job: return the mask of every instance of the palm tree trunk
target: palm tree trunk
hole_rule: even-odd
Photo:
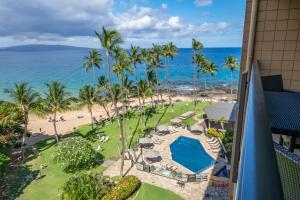
[[[135,62],[134,65],[135,71],[135,75],[136,89],[138,84],[137,77],[137,70]],[[137,93],[139,102],[139,106],[141,104],[140,100],[140,96],[139,91],[137,88]],[[141,108],[141,107],[140,106],[140,108]]]
[[[110,77],[111,79],[110,74],[110,56],[109,51],[106,51],[107,65],[107,69],[108,67],[107,72],[108,82],[110,82]]]
[[[106,114],[108,117],[110,121],[111,122],[112,122],[110,114],[108,109],[106,105],[104,103],[102,106],[104,109],[106,113]]]
[[[92,110],[90,110],[91,123],[92,129],[93,131],[94,127],[94,122],[93,117]]]
[[[93,79],[94,85],[96,83],[95,76],[95,70],[93,65]]]
[[[121,150],[121,160],[120,175],[122,178],[123,174],[124,167],[125,153],[125,146],[124,131],[123,120],[119,112],[119,107],[118,109],[117,104],[115,104],[115,107],[118,120],[120,129],[120,140],[122,145]]]
[[[22,136],[21,149],[22,162],[23,162],[25,157],[25,153],[24,149],[26,137],[28,130],[28,116],[25,115],[24,118],[25,118],[24,127],[24,131]]]
[[[194,62],[194,70],[193,83],[194,97],[194,110],[196,110],[196,65]],[[195,58],[195,50],[194,52],[194,60]]]
[[[157,104],[159,101],[159,81],[158,72],[157,68],[155,68],[156,82],[156,87],[157,101],[158,101]]]
[[[53,119],[53,123],[55,134],[56,140],[58,144],[59,140],[56,124],[56,112],[54,112]]]
[[[231,72],[231,90],[230,88],[231,92],[231,96],[233,93],[233,72]]]
[[[148,77],[146,64],[144,61],[144,65],[145,77],[147,81],[147,84],[149,82]]]

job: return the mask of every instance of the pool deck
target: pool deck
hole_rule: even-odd
[[[204,199],[205,192],[208,187],[208,181],[188,183],[186,183],[184,188],[179,187],[176,180],[145,172],[137,170],[135,166],[130,167],[130,161],[126,160],[124,167],[124,172],[128,172],[127,175],[135,175],[143,182],[155,185],[159,187],[167,189],[172,191],[179,195],[185,199]],[[185,129],[179,129],[176,133],[170,134],[163,136],[154,136],[164,140],[161,145],[154,145],[153,149],[160,152],[162,159],[163,160],[157,163],[153,163],[152,165],[159,166],[163,165],[174,166],[180,172],[187,174],[193,174],[193,172],[176,162],[172,160],[170,149],[170,144],[174,142],[179,136],[183,136],[199,140],[202,145],[208,154],[214,159],[218,161],[218,163],[202,171],[201,173],[206,173],[210,176],[214,172],[219,169],[224,165],[224,160],[218,156],[218,153],[213,153],[209,145],[206,141],[207,137],[202,134],[200,135],[195,135],[191,133]],[[111,177],[115,176],[119,176],[120,170],[120,166],[121,160],[118,160],[105,170],[103,174]],[[224,199],[224,197],[220,197],[220,199]]]

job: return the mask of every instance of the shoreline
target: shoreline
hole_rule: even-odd
[[[67,111],[63,113],[59,113],[57,116],[58,120],[62,116],[65,121],[59,121],[56,123],[59,134],[63,135],[71,132],[83,125],[91,123],[90,114],[86,107],[79,110],[75,110]],[[30,114],[29,117],[29,121],[28,130],[32,133],[30,137],[26,139],[26,143],[28,147],[38,142],[54,136],[54,132],[53,123],[48,121],[51,115],[47,115],[47,116],[43,118]],[[235,99],[235,95],[231,96],[230,94],[221,94],[221,96],[219,92],[219,95],[211,95],[209,98],[205,97],[198,97],[199,100],[213,101],[214,102],[219,101],[222,99],[226,98],[229,100]],[[104,119],[108,117],[103,107],[98,105],[93,105],[93,115],[97,120]],[[182,101],[189,102],[193,101],[193,95],[182,94],[180,95],[172,93],[172,101],[175,102]],[[131,101],[131,106],[135,106],[138,105],[138,99],[134,97]],[[163,99],[168,102],[168,97],[166,93],[163,94]],[[151,104],[151,99],[147,98],[145,102],[147,105]],[[110,114],[113,114],[113,110],[110,105],[108,106]],[[82,118],[78,118],[78,116],[83,116]],[[156,99],[156,96],[153,97]],[[40,133],[40,129],[42,130]]]

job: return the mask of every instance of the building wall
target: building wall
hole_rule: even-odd
[[[257,18],[254,51],[254,58],[258,60],[260,65],[260,70],[262,75],[269,75],[282,74],[284,81],[284,88],[288,90],[300,91],[300,0],[259,0],[258,14]],[[241,63],[241,67],[244,68],[246,58],[250,20],[251,0],[247,0],[247,4],[244,28],[243,51]]]

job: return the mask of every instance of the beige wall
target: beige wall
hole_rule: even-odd
[[[282,74],[284,81],[284,88],[289,90],[300,91],[300,0],[259,0],[259,3],[257,19],[254,52],[254,57],[260,62],[260,70],[262,75],[267,75]],[[243,50],[241,65],[243,67],[245,66],[245,62],[250,20],[251,1],[247,0],[247,5],[245,19]]]

